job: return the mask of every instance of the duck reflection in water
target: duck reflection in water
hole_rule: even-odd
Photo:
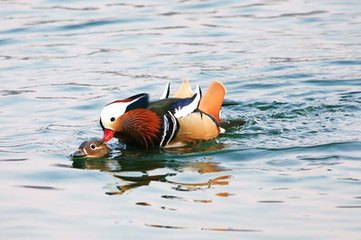
[[[174,185],[173,189],[180,191],[191,191],[200,190],[205,188],[209,188],[215,185],[228,185],[230,176],[226,175],[210,179],[206,182],[194,183],[185,183],[168,180],[167,177],[174,176],[177,174],[167,174],[163,175],[154,175],[152,176],[144,175],[140,177],[131,177],[114,175],[114,177],[118,178],[124,181],[133,182],[128,184],[122,185],[117,187],[119,191],[117,192],[106,192],[110,195],[122,194],[127,191],[135,188],[149,185],[153,181],[163,182],[168,183]]]
[[[164,150],[143,151],[128,149],[124,151],[118,156],[113,156],[109,158],[94,159],[90,158],[73,158],[73,167],[84,169],[96,169],[111,173],[117,180],[121,180],[122,184],[117,183],[116,189],[106,193],[110,195],[122,194],[132,189],[148,185],[152,182],[162,182],[171,184],[173,189],[180,191],[193,191],[208,188],[215,185],[228,185],[230,176],[228,175],[222,175],[203,182],[187,183],[169,180],[179,172],[192,171],[202,174],[211,173],[220,173],[228,170],[221,166],[220,163],[212,161],[212,159],[208,158],[201,161],[195,161],[181,160],[189,153],[194,153],[202,149],[203,151],[215,151],[224,148],[224,144],[208,144],[207,147],[201,144],[196,144],[192,149],[184,147],[177,150],[173,149],[170,151]],[[149,172],[154,170],[164,170],[168,173],[155,175],[150,175]]]

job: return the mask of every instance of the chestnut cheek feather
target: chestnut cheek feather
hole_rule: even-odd
[[[146,147],[149,145],[155,145],[154,140],[155,142],[160,132],[161,124],[160,118],[157,115],[157,114],[147,109],[136,109],[126,113],[122,122],[122,126],[129,136],[131,138],[142,145]]]

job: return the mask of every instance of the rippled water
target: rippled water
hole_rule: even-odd
[[[143,236],[155,239],[361,239],[361,5],[358,0],[290,1],[213,1],[207,0],[153,1],[27,1],[8,0],[0,2],[0,120],[2,128],[0,135],[0,239],[137,239]],[[148,152],[122,149],[112,141],[113,155],[108,159],[72,161],[69,155],[82,141],[102,134],[98,121],[100,111],[105,103],[141,92],[148,92],[154,100],[159,97],[168,80],[175,88],[184,79],[189,79],[194,86],[198,84],[205,88],[213,80],[221,80],[229,88],[223,114],[225,119],[246,119],[246,125],[230,127],[226,133],[216,140],[197,144],[187,148]]]

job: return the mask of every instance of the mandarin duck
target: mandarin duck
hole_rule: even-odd
[[[223,84],[217,81],[212,82],[204,96],[202,96],[200,88],[197,87],[195,93],[192,92],[188,81],[184,81],[179,89],[173,98],[169,98],[170,85],[168,84],[160,100],[150,102],[148,94],[143,93],[132,96],[125,99],[114,101],[108,104],[101,110],[100,123],[104,133],[103,139],[106,143],[114,137],[125,144],[142,147],[147,149],[151,148],[166,147],[179,147],[191,142],[202,140],[208,140],[217,137],[223,130],[220,126],[220,121],[219,116],[226,90]]]

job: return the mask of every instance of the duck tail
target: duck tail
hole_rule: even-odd
[[[200,110],[206,113],[212,115],[219,123],[220,121],[220,112],[224,99],[226,93],[226,89],[224,85],[221,82],[217,81],[213,81],[207,90],[207,91],[204,96],[202,96],[199,107]]]
[[[193,92],[191,88],[188,80],[184,80],[178,90],[175,95],[176,98],[188,98],[193,96]]]

